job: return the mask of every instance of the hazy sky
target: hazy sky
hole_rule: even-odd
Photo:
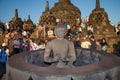
[[[18,9],[19,17],[23,20],[28,18],[28,15],[30,15],[32,20],[35,24],[39,22],[39,19],[42,13],[45,9],[46,0],[0,0],[0,21],[4,22],[4,23],[9,21],[14,17],[15,9]],[[101,8],[104,8],[108,15],[110,21],[115,24],[117,25],[117,24],[120,20],[120,0],[100,0]],[[86,18],[84,17],[89,16],[89,13],[90,15],[92,11],[95,7],[96,0],[71,0],[71,1],[74,5],[80,9],[81,13],[81,17],[82,17]],[[49,5],[51,9],[57,1],[58,3],[58,0],[47,0],[49,1]]]

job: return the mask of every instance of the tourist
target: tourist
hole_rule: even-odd
[[[94,33],[92,24],[90,24],[87,28],[87,34],[89,38],[92,34],[93,36],[93,32]]]
[[[45,49],[46,44],[45,41],[41,41],[39,45],[38,43],[38,49]]]
[[[118,25],[116,29],[117,35],[120,36],[120,23],[118,23]]]
[[[81,35],[82,31],[82,27],[80,25],[78,28],[78,31]]]
[[[38,45],[31,39],[29,39],[29,45],[30,49],[28,50],[33,51],[38,49]]]
[[[67,27],[68,23],[67,22],[63,22],[64,27],[68,28]]]
[[[0,49],[0,62],[2,74],[3,76],[6,72],[6,63],[10,54],[9,52],[9,48],[8,50],[6,43],[3,43],[2,45],[2,49]]]
[[[108,46],[107,42],[105,38],[102,38],[101,43],[101,50],[103,51],[107,51],[108,50]]]
[[[25,36],[24,36],[21,43],[21,50],[22,52],[27,51],[29,51],[29,41],[27,37]]]
[[[57,18],[56,21],[56,23],[59,23],[60,21],[61,20]]]
[[[90,39],[91,45],[90,49],[92,49],[96,50],[97,46],[96,42],[93,35],[92,37],[91,35]]]
[[[77,35],[77,30],[75,25],[74,25],[71,30],[70,32],[70,36],[73,38],[75,38]]]
[[[22,36],[26,36],[27,37],[28,36],[27,31],[23,29],[22,32]]]
[[[10,36],[11,35],[7,34],[4,36],[3,43],[5,43],[8,47],[9,42]]]
[[[20,52],[20,43],[21,45],[19,35],[18,34],[14,36],[12,44],[13,44],[13,54],[21,53]]]
[[[75,49],[76,48],[80,48],[81,47],[80,38],[81,37],[77,37],[77,39],[76,37],[74,41],[73,41]]]
[[[67,26],[66,37],[70,36],[71,26],[68,24]]]
[[[89,21],[89,17],[87,15],[85,21],[87,24]]]
[[[5,26],[5,30],[9,32],[10,30],[10,28],[9,23],[6,23]]]
[[[102,40],[98,39],[96,41],[96,50],[101,50],[101,46],[100,41]]]
[[[83,21],[81,24],[82,29],[85,29],[86,27],[86,25]]]
[[[76,35],[75,37],[80,37],[81,33],[82,35],[82,30],[81,26],[77,26]]]
[[[53,30],[50,28],[49,29],[47,32],[47,36],[49,37],[46,38],[50,39],[53,39],[55,37],[54,34]]]
[[[91,45],[90,41],[89,41],[85,36],[81,42],[81,48],[90,49]]]
[[[85,19],[83,17],[82,20],[81,25],[82,29],[85,29],[86,27]]]

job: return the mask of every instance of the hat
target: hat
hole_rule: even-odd
[[[2,47],[3,47],[7,46],[7,43],[2,43]]]

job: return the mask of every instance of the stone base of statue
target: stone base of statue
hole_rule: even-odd
[[[51,64],[45,63],[43,57],[44,50],[42,50],[31,52],[27,52],[21,53],[11,57],[7,63],[7,69],[6,80],[120,80],[120,58],[114,55],[112,55],[102,52],[98,51],[94,51],[81,49],[76,49],[77,58],[73,65],[75,66],[73,67],[68,68],[66,67],[59,68],[57,67],[51,66]]]

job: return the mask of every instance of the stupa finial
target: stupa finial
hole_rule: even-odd
[[[46,1],[46,7],[45,11],[49,11],[49,3],[50,2]]]
[[[100,9],[100,1],[98,0],[96,0],[96,9]]]
[[[70,2],[70,0],[59,0],[59,2]]]
[[[18,11],[19,10],[15,9],[15,18],[18,18]]]

